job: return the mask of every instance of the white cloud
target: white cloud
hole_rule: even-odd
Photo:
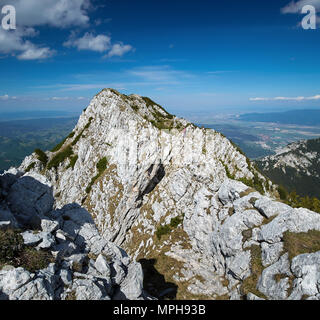
[[[72,26],[86,26],[89,22],[88,10],[90,6],[90,0],[17,0],[11,0],[10,4],[15,6],[17,14],[17,23],[24,26],[40,26],[47,25],[55,27],[64,28]],[[8,0],[0,0],[0,5],[8,4]]]
[[[250,101],[268,101],[271,99],[267,98],[260,97],[256,97],[254,98],[249,98]]]
[[[317,9],[315,10],[320,10],[320,0],[301,0],[297,1],[291,1],[288,5],[281,9],[281,12],[284,14],[297,14],[301,13],[303,7],[307,5],[311,5],[315,7]],[[317,23],[320,23],[320,18],[317,14],[316,19]]]
[[[103,35],[101,34],[96,36],[93,34],[88,32],[84,34],[84,36],[77,38],[75,33],[73,32],[70,36],[69,40],[64,43],[64,46],[69,47],[74,47],[80,50],[88,50],[103,53],[108,53],[103,57],[111,57],[116,56],[120,57],[129,52],[135,49],[130,45],[126,45],[122,43],[112,44],[110,36]]]
[[[59,101],[75,100],[88,100],[90,99],[82,96],[76,97],[60,97],[54,96],[56,97],[46,98],[46,100]]]
[[[90,22],[89,12],[93,7],[90,0],[10,0],[10,4],[16,7],[17,19],[17,24],[18,28],[12,32],[5,32],[0,27],[0,53],[11,54],[18,57],[21,60],[31,60],[46,59],[52,56],[56,52],[47,46],[41,46],[34,44],[25,38],[40,35],[34,28],[42,26],[48,26],[63,29],[73,27],[88,27]],[[116,44],[111,44],[111,37],[103,34],[97,35],[88,32],[78,39],[73,31],[70,37],[63,45],[67,47],[74,47],[80,50],[87,50],[104,53],[105,57],[122,56],[126,53],[133,50],[132,46],[120,43]],[[110,21],[110,19],[92,21],[98,25]],[[0,0],[0,7],[7,4],[8,0]]]
[[[111,49],[107,55],[107,57],[111,57],[116,56],[121,57],[125,54],[133,50],[133,47],[130,45],[125,45],[122,43],[117,43],[119,44],[114,44]]]
[[[69,40],[64,43],[64,46],[69,47],[75,47],[79,50],[89,50],[99,52],[104,52],[111,48],[111,39],[109,36],[101,35],[94,36],[92,33],[87,32],[83,37],[79,38],[75,38],[74,34],[71,34],[71,36]]]
[[[283,96],[267,98],[265,97],[261,97],[249,98],[250,101],[298,101],[315,100],[320,100],[320,95],[314,95],[316,96],[306,97],[302,96],[296,97],[281,97]]]
[[[5,94],[6,95],[0,96],[0,100],[9,100],[9,95]]]
[[[133,69],[128,72],[131,75],[136,76],[144,79],[144,81],[148,81],[159,84],[178,84],[184,79],[193,77],[191,75],[182,71],[172,69],[168,66],[147,66]]]
[[[64,28],[74,26],[86,26],[89,22],[87,11],[90,5],[90,0],[15,0],[11,0],[10,4],[15,6],[17,17],[17,29],[9,32],[0,28],[0,53],[11,54],[22,60],[42,60],[50,57],[56,52],[46,46],[39,46],[25,39],[39,35],[39,32],[33,28],[46,25],[59,28]],[[8,4],[7,0],[0,0],[0,9],[3,5]]]
[[[282,7],[281,11],[283,14],[296,13],[301,13],[302,8],[306,5],[313,5],[314,7],[319,9],[320,7],[320,0],[301,0],[297,1],[292,1],[287,5],[283,8]]]
[[[6,31],[0,28],[0,53],[8,54],[10,53],[14,55],[18,54],[18,59],[22,60],[26,60],[45,59],[52,56],[54,54],[54,50],[52,50],[48,47],[44,47],[38,46],[34,44],[28,40],[24,40],[24,37],[32,37],[37,35],[37,31],[32,28],[17,29],[11,32]]]
[[[46,59],[52,56],[55,52],[55,51],[47,47],[37,47],[31,43],[27,41],[26,43],[29,47],[24,52],[19,55],[18,54],[18,59],[21,60],[39,60]]]
[[[311,97],[305,98],[308,100],[320,100],[320,95],[316,95]]]

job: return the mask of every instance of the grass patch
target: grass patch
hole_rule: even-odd
[[[73,301],[77,300],[76,297],[76,291],[72,291],[69,293],[68,294],[65,299],[67,301]]]
[[[7,264],[14,266],[16,268],[21,267],[30,272],[34,272],[47,267],[50,263],[54,262],[54,258],[48,251],[40,250],[39,251],[33,248],[26,247],[24,244],[23,238],[20,233],[16,230],[0,231],[0,268]]]
[[[34,170],[34,168],[36,164],[34,161],[33,163],[32,163],[27,167],[25,171],[26,173],[31,171],[33,168]]]
[[[177,228],[183,221],[183,219],[179,217],[174,217],[176,218],[172,218],[169,225],[159,226],[156,232],[156,237],[157,235],[158,240],[161,240],[162,236],[169,234],[172,230]]]
[[[30,272],[35,272],[42,269],[47,268],[50,263],[54,262],[54,259],[52,255],[47,251],[39,250],[39,251],[33,248],[25,248],[21,253],[19,259],[20,257],[20,266],[29,271]]]
[[[51,150],[51,152],[56,152],[60,150],[66,141],[67,139],[72,138],[73,138],[75,134],[76,133],[72,132],[64,139]]]
[[[285,274],[277,274],[274,276],[274,280],[278,283],[283,279],[287,278],[289,277]]]
[[[138,112],[139,111],[139,107],[135,105],[133,105],[132,108],[135,112]]]
[[[47,166],[48,170],[49,170],[52,168],[58,168],[59,165],[65,161],[65,160],[73,155],[73,151],[71,146],[70,145],[64,149],[60,152],[55,155],[50,161]]]
[[[73,141],[71,145],[73,146],[77,144],[77,143],[81,138],[83,135],[84,131],[88,129],[90,127],[93,120],[93,119],[94,118],[90,117],[88,122],[84,128],[76,137]]]
[[[78,159],[78,155],[74,155],[76,156],[71,156],[70,160],[70,164],[68,165],[67,169],[72,168],[73,170]]]
[[[259,297],[263,298],[264,299],[268,299],[265,295],[258,291],[257,286],[258,281],[262,273],[263,269],[260,246],[256,245],[254,245],[250,248],[251,254],[251,276],[245,279],[242,283],[241,290],[241,294],[245,296],[246,297],[248,293],[252,293]]]
[[[36,154],[39,161],[40,161],[45,167],[48,161],[48,158],[44,151],[43,151],[40,149],[35,149],[35,151],[34,151]]]
[[[177,228],[183,221],[184,220],[179,217],[178,217],[171,219],[170,226],[170,227],[175,228]]]
[[[257,173],[255,173],[254,176],[254,178],[250,180],[251,179],[244,178],[237,179],[241,182],[250,187],[255,189],[256,190],[260,193],[263,194],[265,193],[264,186],[264,181],[261,179],[259,177]]]
[[[284,246],[284,250],[289,253],[289,259],[291,260],[295,257],[301,254],[312,253],[320,251],[320,231],[312,230],[306,233],[297,233],[285,232],[283,236]]]
[[[166,226],[162,226],[158,227],[157,232],[156,230],[156,235],[159,241],[161,238],[161,237],[165,235],[170,233],[171,231],[171,229],[169,225],[164,225]]]
[[[92,187],[97,180],[104,172],[107,169],[108,161],[106,157],[104,157],[97,163],[96,167],[98,170],[98,174],[92,178],[90,183],[89,184],[86,189],[86,193],[89,194],[91,191]]]

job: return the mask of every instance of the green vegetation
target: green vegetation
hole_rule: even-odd
[[[299,163],[297,168],[282,164],[281,166],[277,165],[279,159],[263,159],[256,162],[259,167],[274,183],[285,187],[288,192],[295,192],[303,197],[307,196],[312,197],[319,197],[320,191],[320,169],[318,161],[319,156],[308,157],[308,154],[320,155],[320,139],[315,139],[313,140],[308,140],[284,154],[280,155],[279,158],[286,156],[292,156],[298,159],[306,157],[308,163],[306,167],[303,164],[301,168],[299,168]]]
[[[268,184],[268,183],[265,184],[264,180],[259,178],[259,176],[257,172],[254,173],[254,178],[252,179],[248,179],[244,177],[242,178],[236,179],[234,175],[230,173],[230,172],[227,166],[223,163],[222,163],[224,167],[228,178],[233,180],[237,180],[252,188],[256,190],[260,193],[263,194],[265,193],[264,186]],[[269,187],[269,186],[265,188],[268,189]]]
[[[202,154],[205,155],[206,155],[207,151],[205,146],[203,146],[202,150]]]
[[[50,161],[47,166],[48,171],[49,170],[52,168],[58,168],[58,166],[68,158],[72,156],[73,155],[73,151],[71,146],[69,145],[60,152],[55,155]]]
[[[176,123],[174,120],[175,116],[169,113],[161,106],[153,101],[149,98],[145,97],[142,97],[142,98],[146,104],[150,109],[151,112],[154,119],[152,120],[151,120],[146,117],[145,118],[146,120],[151,122],[153,126],[154,126],[160,130],[171,130],[176,127],[179,131],[178,126],[181,130],[183,127],[181,123]],[[163,112],[158,111],[154,106],[156,106],[162,110]]]
[[[71,156],[70,160],[70,164],[68,165],[67,169],[71,168],[74,169],[74,167],[78,159],[78,155],[74,155],[76,156]]]
[[[54,261],[52,256],[49,252],[41,250],[37,250],[33,248],[29,248],[24,245],[23,239],[19,231],[13,230],[8,230],[6,231],[0,230],[0,268],[6,265],[11,265],[15,267],[21,267],[31,272],[34,272],[41,269],[45,268]]]
[[[258,291],[257,286],[258,281],[262,273],[263,269],[261,254],[261,250],[259,245],[254,245],[250,248],[251,254],[251,276],[247,278],[242,282],[241,291],[242,295],[246,296],[249,292],[250,292],[261,298],[267,299],[262,293]]]
[[[86,193],[89,194],[91,191],[92,187],[99,177],[103,174],[107,167],[108,163],[108,161],[106,157],[104,157],[97,163],[96,167],[98,170],[98,174],[92,178],[91,182],[89,184],[86,189]]]
[[[312,198],[308,196],[303,197],[298,195],[295,191],[289,193],[283,186],[279,186],[278,188],[278,192],[281,200],[287,204],[294,208],[305,208],[315,212],[320,213],[320,201],[318,198],[314,197]]]
[[[39,161],[40,161],[45,167],[48,161],[48,158],[46,154],[40,149],[35,149],[35,151],[34,151],[36,154]]]
[[[60,150],[66,141],[67,139],[72,138],[73,138],[75,134],[76,133],[72,132],[64,139],[51,150],[51,152],[56,152]]]
[[[25,172],[29,172],[30,171],[35,167],[36,163],[34,162],[32,163],[26,168]]]
[[[320,231],[312,230],[306,233],[292,233],[288,231],[284,233],[283,238],[284,246],[284,250],[289,253],[289,259],[291,260],[295,257],[301,254],[317,252],[320,251]]]
[[[106,157],[103,158],[98,162],[96,166],[98,170],[100,176],[104,171],[105,171],[107,167],[108,161]]]
[[[138,106],[134,105],[133,104],[132,109],[136,112],[138,112],[139,108]]]
[[[238,179],[240,181],[250,187],[256,189],[259,193],[263,194],[265,193],[264,188],[264,181],[261,179],[259,177],[257,173],[255,173],[254,176],[255,177],[251,180],[250,180],[246,178],[242,178]]]
[[[178,217],[171,219],[170,226],[170,227],[175,228],[177,228],[183,221],[184,220],[179,217]]]
[[[171,229],[169,225],[164,225],[166,226],[159,226],[156,232],[156,235],[159,240],[160,240],[162,236],[170,233],[171,231]]]
[[[170,233],[173,230],[171,229],[176,229],[183,221],[184,220],[179,217],[175,217],[177,218],[172,218],[170,223],[169,225],[159,226],[156,232],[156,237],[157,235],[158,240],[161,240],[162,236],[163,236]]]
[[[83,135],[84,131],[88,129],[90,127],[93,120],[93,119],[94,118],[90,117],[88,122],[84,128],[76,137],[72,143],[72,146],[76,145],[79,140],[80,140]]]

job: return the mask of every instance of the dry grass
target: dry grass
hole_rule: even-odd
[[[268,299],[262,293],[258,291],[257,286],[258,281],[262,273],[263,269],[263,267],[261,257],[261,251],[260,246],[255,245],[250,248],[251,254],[251,276],[245,279],[242,284],[241,291],[242,295],[246,296],[249,292],[250,292],[261,298]]]
[[[277,274],[274,276],[274,280],[278,283],[283,279],[284,279],[288,277],[286,274]]]
[[[306,233],[297,233],[285,232],[283,237],[284,245],[284,250],[289,253],[289,259],[291,260],[295,257],[301,254],[312,253],[320,251],[320,231],[312,230]]]

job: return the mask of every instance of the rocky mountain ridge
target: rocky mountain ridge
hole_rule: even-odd
[[[303,196],[319,197],[320,191],[320,139],[316,139],[312,140],[304,140],[293,143],[280,150],[276,155],[270,156],[257,161],[256,163],[260,170],[276,183],[285,187],[290,191],[297,191],[297,193]]]
[[[68,204],[57,210],[53,209],[54,199],[52,193],[52,186],[45,178],[34,173],[29,175],[24,175],[13,169],[0,176],[0,300],[102,300],[149,299],[148,295],[143,291],[143,272],[140,264],[133,262],[123,250],[100,236],[91,216],[85,209],[74,203]]]
[[[199,128],[185,120],[177,118],[149,99],[135,95],[125,96],[112,89],[105,89],[93,98],[89,106],[85,109],[72,133],[53,150],[45,153],[39,150],[24,160],[17,173],[23,176],[31,176],[46,180],[52,187],[55,210],[60,210],[70,203],[81,205],[90,213],[104,241],[123,247],[128,253],[140,274],[137,266],[141,264],[144,276],[144,290],[156,298],[187,299],[320,299],[319,284],[320,280],[318,234],[320,230],[320,215],[306,209],[294,209],[278,201],[274,187],[229,140],[216,131]],[[139,284],[139,297],[145,297]]]

